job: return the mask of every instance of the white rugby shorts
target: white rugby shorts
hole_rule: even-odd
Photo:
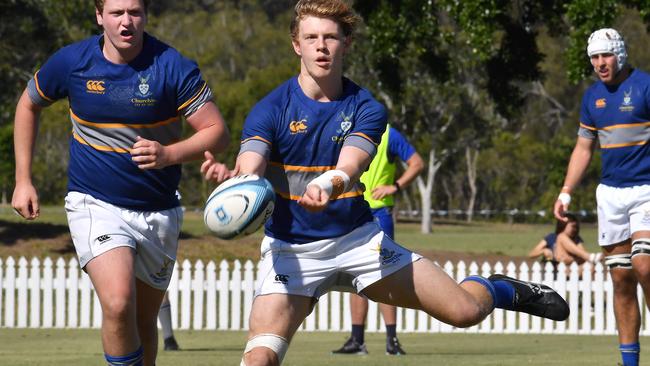
[[[343,236],[302,244],[295,244],[265,236],[261,245],[262,257],[255,296],[275,293],[298,295],[317,298],[331,290],[357,292],[421,258],[421,256],[401,246],[386,236],[375,222],[370,222]]]
[[[168,287],[176,259],[178,240],[182,223],[183,213],[180,207],[159,211],[135,211],[121,208],[97,199],[87,194],[76,192],[69,192],[65,199],[65,208],[72,238],[81,267],[84,268],[90,260],[112,249],[119,247],[131,247],[136,251],[135,262],[135,271],[136,277],[154,288],[164,290]]]
[[[600,246],[607,246],[619,243],[630,238],[634,232],[650,230],[650,185],[644,185],[622,188],[618,188],[599,184],[596,191],[598,218],[598,241]]]

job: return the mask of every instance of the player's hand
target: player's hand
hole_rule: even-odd
[[[318,186],[314,184],[310,184],[312,185],[308,185],[306,190],[302,197],[296,202],[308,211],[313,213],[322,211],[326,208],[329,202],[330,196]]]
[[[131,150],[132,159],[141,170],[156,169],[160,169],[170,165],[169,157],[167,152],[167,148],[161,144],[159,142],[145,139],[137,135],[136,141]]]
[[[205,160],[200,167],[200,171],[206,180],[211,180],[220,183],[224,181],[237,175],[239,168],[237,167],[233,170],[229,170],[225,164],[220,163],[216,161],[212,153],[205,151],[204,154]]]
[[[395,194],[397,191],[397,187],[393,185],[382,185],[375,187],[372,191],[372,198],[376,200],[380,200],[387,196]]]
[[[12,200],[12,206],[16,214],[17,214],[28,220],[33,220],[40,215],[40,209],[37,191],[32,184],[17,184],[14,190]]]
[[[565,216],[568,211],[568,203],[567,205],[563,204],[558,198],[555,203],[553,212],[556,219],[564,222],[568,222],[568,218]]]

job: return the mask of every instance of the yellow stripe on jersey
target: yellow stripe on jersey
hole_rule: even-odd
[[[333,199],[331,200],[337,200],[346,198],[350,198],[354,197],[363,196],[363,192],[361,191],[351,191],[340,195]],[[283,198],[295,201],[298,201],[301,197],[302,196],[292,195],[286,192],[281,192],[275,191],[276,194]]]
[[[593,131],[602,130],[612,130],[626,128],[633,128],[637,127],[650,126],[650,121],[646,122],[636,123],[618,124],[609,126],[601,128],[591,127],[593,126],[588,126],[581,122],[580,123],[580,127]]]
[[[580,122],[580,127],[584,128],[588,130],[595,131],[597,131],[597,128],[590,126],[583,124],[585,123]]]
[[[200,89],[194,96],[189,99],[179,107],[178,108],[177,110],[179,111],[186,107],[199,97],[207,86],[207,82],[204,81],[204,83]]]
[[[378,144],[378,143],[373,141],[370,137],[363,133],[359,132],[356,132],[352,133],[348,136],[358,136],[363,138],[369,141],[375,145],[376,147]]]
[[[622,124],[613,125],[602,128],[602,130],[611,130],[623,128],[633,128],[643,126],[649,126],[650,122],[640,122],[642,123]]]
[[[625,143],[614,144],[604,145],[600,145],[601,149],[607,149],[624,147],[635,146],[640,146],[644,145],[648,142],[646,141],[639,141],[635,142]]]
[[[130,124],[122,123],[99,123],[86,121],[80,118],[70,109],[70,113],[73,119],[78,123],[87,126],[98,128],[116,129],[117,128],[154,128],[162,126],[173,123],[178,121],[178,116],[176,116],[166,120],[152,123],[150,124],[134,123]]]
[[[251,140],[259,140],[264,142],[270,145],[272,145],[271,142],[259,136],[255,136],[248,138],[241,141],[241,144],[243,144]]]
[[[82,138],[77,133],[73,132],[73,138],[79,142],[80,143],[91,147],[99,151],[110,151],[120,153],[130,153],[131,149],[125,149],[116,147],[104,146],[89,143]]]
[[[35,85],[37,90],[37,91],[41,97],[49,102],[54,102],[54,100],[48,97],[44,94],[40,88],[38,80],[38,72],[40,71],[37,71],[34,76]]]
[[[316,172],[324,172],[330,170],[336,169],[336,166],[303,166],[291,165],[287,165],[277,162],[270,162],[267,164],[274,166],[279,167],[287,171],[293,171]]]

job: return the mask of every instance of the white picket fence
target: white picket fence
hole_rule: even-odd
[[[504,267],[501,263],[477,265],[474,261],[468,266],[461,261],[454,265],[448,261],[443,267],[448,274],[459,281],[469,275],[478,274],[486,277],[494,273],[504,273],[512,277],[544,283],[554,288],[568,300],[572,313],[566,322],[557,322],[498,309],[480,324],[466,329],[455,328],[430,317],[424,312],[401,308],[398,314],[398,331],[403,332],[443,332],[562,334],[615,334],[612,284],[607,271],[600,263],[593,270],[589,264],[585,265],[581,277],[575,264],[569,268],[569,277],[559,276],[554,280],[554,271],[550,263],[543,267],[537,262],[530,267],[524,262],[517,265],[511,262]],[[56,260],[32,258],[30,262],[22,256],[18,261],[9,256],[4,260],[0,259],[0,327],[39,328],[99,328],[101,324],[101,309],[88,276],[80,270],[76,259],[66,261],[61,258]],[[254,263],[248,260],[243,265],[237,260],[232,265],[222,260],[218,267],[212,260],[206,265],[200,260],[193,264],[186,260],[174,272],[169,290],[173,327],[179,329],[212,330],[244,330],[248,328],[248,315],[251,308],[256,270]],[[311,315],[303,322],[302,331],[345,331],[350,330],[349,293],[332,292],[321,298]],[[367,330],[371,332],[383,330],[376,303],[370,303]],[[642,290],[638,287],[639,303],[644,313],[641,331],[643,335],[650,335],[650,315],[643,301]],[[560,265],[557,272],[565,273],[565,265]]]

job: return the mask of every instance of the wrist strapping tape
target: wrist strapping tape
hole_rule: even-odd
[[[565,206],[570,204],[571,200],[571,195],[568,193],[564,192],[559,194],[557,199]]]
[[[350,181],[350,177],[344,172],[340,170],[329,170],[319,176],[311,181],[308,185],[314,184],[318,186],[327,193],[332,199],[347,191]]]

